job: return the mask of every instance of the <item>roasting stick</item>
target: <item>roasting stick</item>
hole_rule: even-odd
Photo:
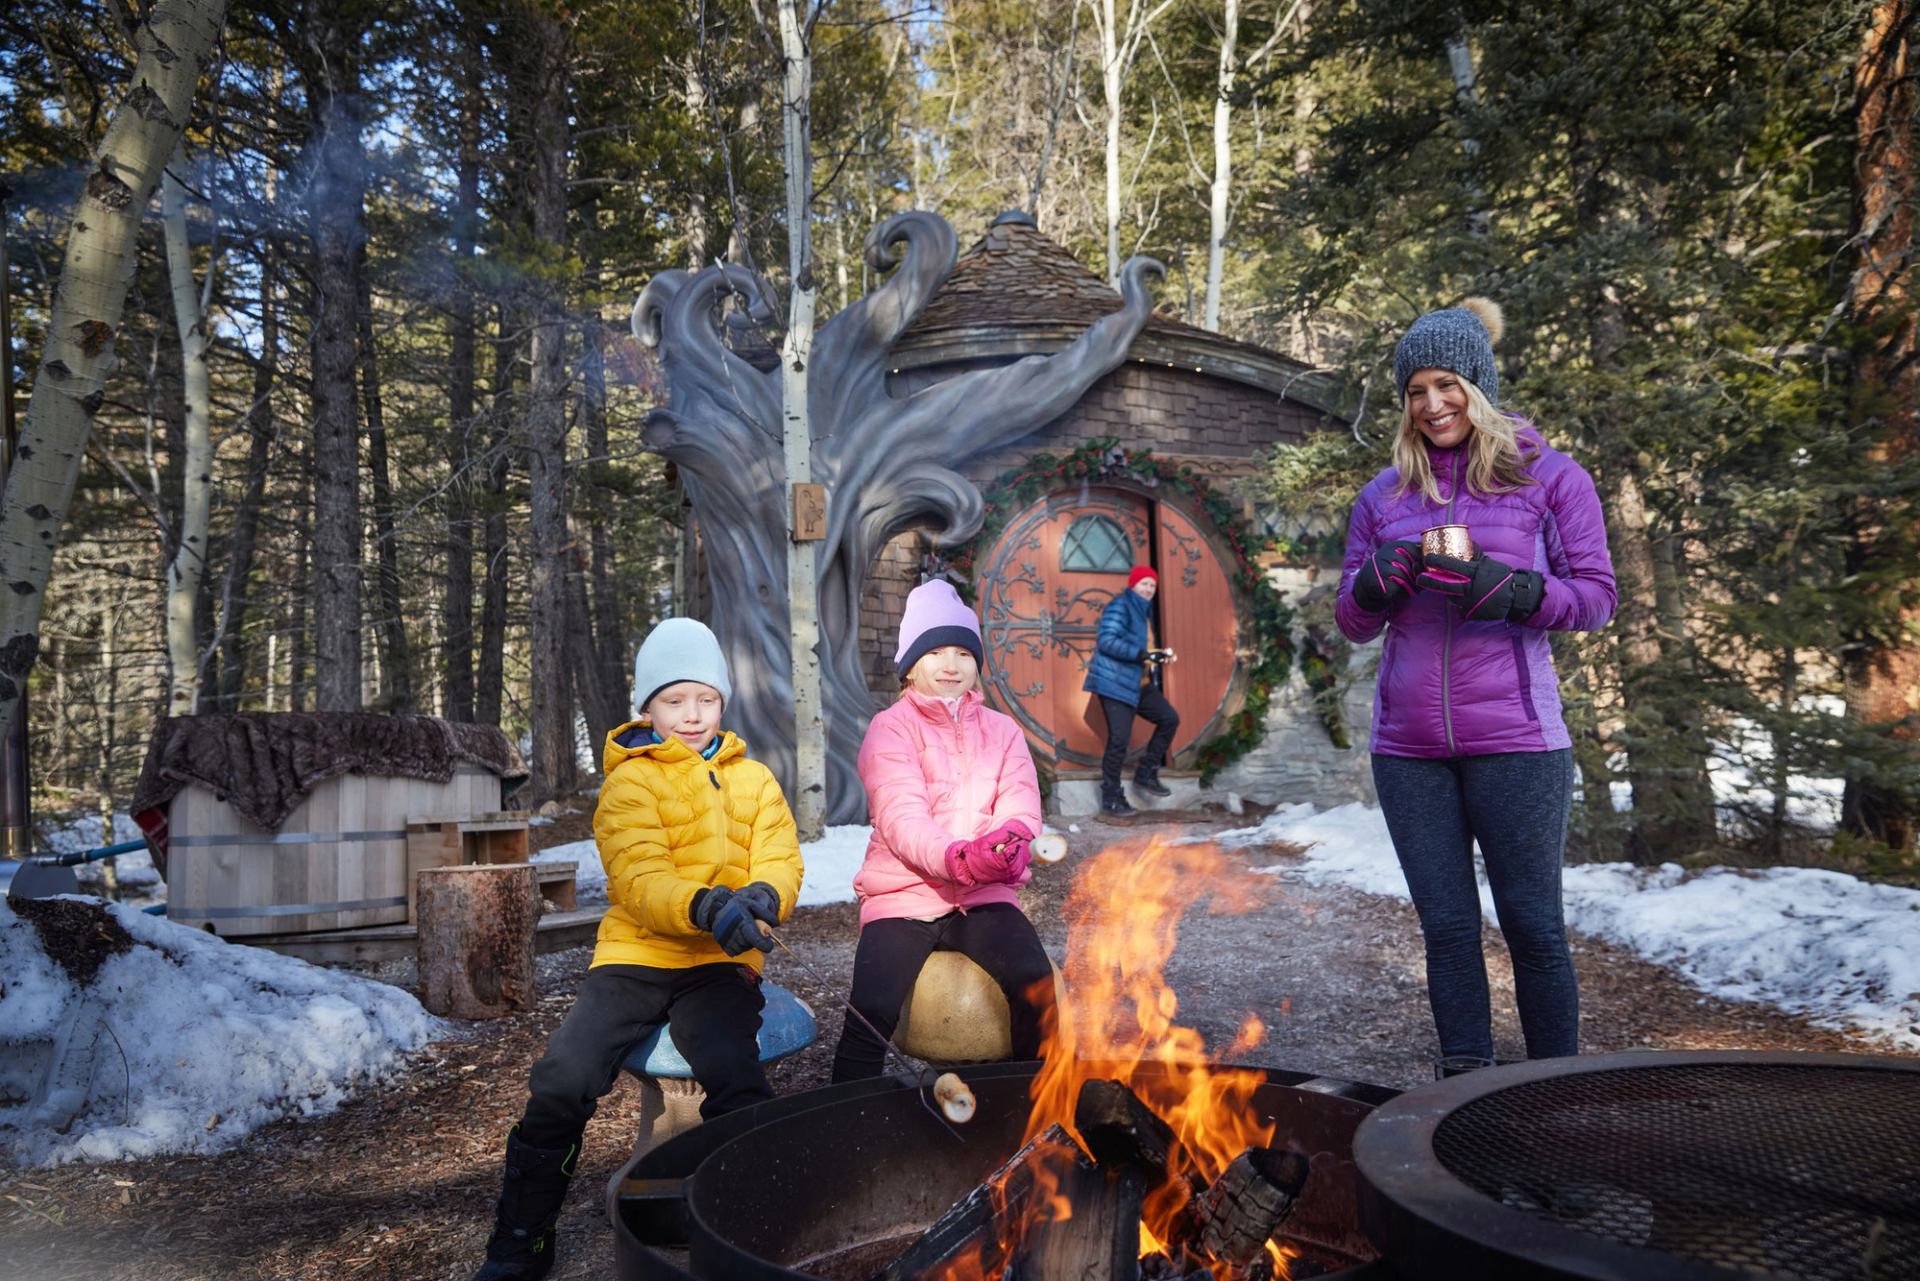
[[[937,1107],[926,1101],[924,1071],[909,1070],[916,1081],[916,1090],[923,1104],[958,1141],[965,1142],[964,1138],[948,1121],[964,1123],[972,1118],[976,1103],[971,1091],[956,1074],[949,1072],[940,1075],[932,1084]],[[758,927],[823,989],[832,990],[834,986],[790,948],[771,926],[761,921]],[[909,1068],[906,1056],[874,1024],[843,998],[840,1002],[844,1010],[878,1038],[903,1069]]]

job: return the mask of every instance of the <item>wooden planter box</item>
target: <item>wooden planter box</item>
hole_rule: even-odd
[[[417,815],[496,814],[501,802],[500,778],[485,768],[461,766],[448,783],[377,776],[347,775],[319,784],[275,832],[258,827],[204,788],[186,787],[174,797],[169,809],[168,919],[228,936],[291,934],[408,922],[412,887],[407,824]],[[520,852],[514,861],[525,858],[525,826],[522,818]]]

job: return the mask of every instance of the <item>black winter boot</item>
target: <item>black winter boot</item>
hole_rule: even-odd
[[[560,1149],[538,1149],[521,1141],[517,1125],[509,1132],[502,1189],[496,1212],[496,1221],[488,1242],[486,1260],[473,1281],[541,1281],[554,1267],[555,1228],[580,1147],[576,1141]]]
[[[1170,797],[1171,790],[1159,782],[1158,769],[1149,769],[1142,767],[1134,775],[1134,785],[1144,792],[1160,798]]]
[[[1136,816],[1137,812],[1130,804],[1123,791],[1116,789],[1110,790],[1102,788],[1101,812],[1104,817],[1129,818]]]

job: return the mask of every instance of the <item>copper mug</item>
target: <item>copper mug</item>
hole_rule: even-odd
[[[1424,531],[1421,542],[1423,558],[1439,555],[1465,561],[1473,560],[1478,553],[1467,525],[1451,524],[1433,527]]]

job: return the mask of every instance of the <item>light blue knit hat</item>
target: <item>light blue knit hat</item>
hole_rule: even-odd
[[[1448,369],[1472,382],[1492,404],[1499,404],[1499,378],[1492,349],[1505,331],[1500,307],[1490,299],[1477,297],[1464,300],[1460,306],[1433,311],[1419,317],[1409,328],[1395,351],[1394,372],[1396,384],[1403,401],[1410,378],[1422,369]]]
[[[704,623],[688,618],[671,618],[661,622],[649,633],[636,654],[634,671],[633,706],[636,711],[642,711],[653,696],[666,686],[682,681],[695,681],[717,689],[725,702],[731,702],[731,686],[726,661],[716,636]]]

